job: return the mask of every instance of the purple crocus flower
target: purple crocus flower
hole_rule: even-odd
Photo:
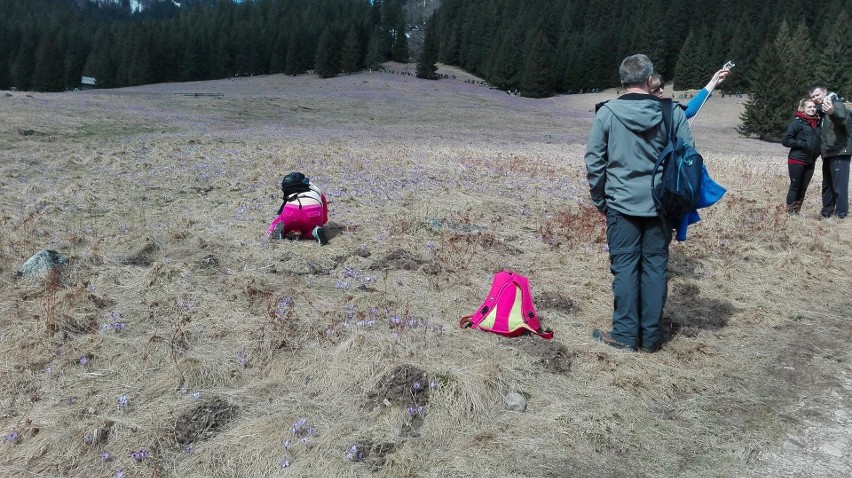
[[[140,462],[146,459],[150,456],[150,452],[145,449],[141,449],[137,451],[131,452],[130,456],[134,461],[139,462]]]
[[[306,418],[302,417],[292,424],[291,430],[294,435],[298,436],[304,433],[303,429],[307,423]]]

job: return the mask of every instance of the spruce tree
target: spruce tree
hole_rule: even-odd
[[[521,73],[517,59],[522,57],[516,35],[504,35],[501,39],[490,64],[489,73],[489,82],[498,89],[507,90],[515,89],[519,86]]]
[[[32,88],[37,91],[63,91],[65,88],[64,82],[65,72],[64,68],[65,64],[63,52],[57,42],[56,35],[51,32],[47,32],[41,39],[36,55],[36,63],[33,73]]]
[[[403,21],[396,27],[392,50],[392,59],[397,62],[406,63],[409,61],[409,55],[408,42],[405,30],[405,23]]]
[[[10,28],[6,24],[0,23],[0,89],[7,89],[11,87],[13,83],[11,65],[9,60],[10,52],[15,51],[12,39],[12,33]]]
[[[674,71],[673,86],[675,90],[683,90],[700,88],[704,81],[703,74],[705,59],[702,53],[703,49],[701,45],[701,40],[698,33],[691,29],[680,51]]]
[[[379,69],[384,59],[381,54],[381,50],[380,46],[381,42],[381,35],[379,27],[375,27],[372,32],[370,38],[365,59],[366,67],[371,70],[375,70]]]
[[[352,25],[344,42],[341,54],[341,61],[340,70],[344,73],[353,73],[361,70],[361,45],[356,27]]]
[[[135,30],[131,38],[130,54],[125,67],[127,74],[124,84],[129,85],[140,85],[152,83],[154,79],[151,54],[149,50],[153,44],[148,41],[147,32],[141,28]]]
[[[812,63],[812,56],[814,51],[807,26],[803,20],[792,35],[783,39],[779,38],[775,44],[781,55],[782,66],[778,74],[783,77],[785,87],[784,92],[791,107],[788,114],[791,118],[800,99],[807,94],[807,87],[813,82]],[[782,28],[786,28],[786,24],[782,24]]]
[[[730,75],[720,87],[721,90],[732,92],[743,92],[748,81],[748,75],[743,73],[748,71],[749,66],[753,64],[753,60],[756,54],[754,46],[758,41],[755,37],[751,21],[747,17],[742,17],[737,23],[731,38],[730,38],[728,50],[729,54],[725,61],[732,60],[736,65],[735,71]]]
[[[838,92],[843,96],[852,95],[852,61],[850,55],[850,45],[852,41],[852,34],[849,27],[850,19],[845,11],[841,11],[824,35],[825,41],[818,50],[815,68],[815,74],[817,82],[823,83],[829,90]]]
[[[36,65],[35,52],[37,47],[37,43],[34,37],[34,33],[25,33],[21,41],[19,49],[15,58],[15,62],[13,67],[14,85],[18,90],[25,91],[30,89],[32,84],[33,75]]]
[[[521,87],[521,92],[524,96],[536,98],[541,98],[553,95],[553,81],[550,66],[550,47],[544,34],[539,30],[535,35],[525,59]]]
[[[434,16],[427,21],[426,27],[424,41],[422,50],[416,66],[416,77],[426,79],[436,79],[440,78],[437,74],[438,44],[436,28],[436,20]]]
[[[288,43],[287,55],[286,57],[284,73],[288,75],[294,76],[304,72],[306,69],[303,64],[302,51],[300,37],[296,31],[293,31],[290,36]]]
[[[7,89],[11,87],[12,83],[12,77],[7,58],[4,56],[0,56],[0,89]]]
[[[780,74],[786,66],[784,56],[791,54],[789,49],[790,33],[787,24],[782,22],[775,42],[766,43],[756,59],[754,67],[751,72],[750,84],[751,86],[750,97],[741,116],[742,123],[738,128],[739,133],[746,136],[755,136],[764,141],[779,141],[791,118],[797,90],[802,86],[788,84],[788,75]]]
[[[314,72],[321,78],[330,78],[335,76],[340,72],[339,65],[336,56],[335,46],[332,33],[330,28],[326,28],[320,37],[314,61]]]

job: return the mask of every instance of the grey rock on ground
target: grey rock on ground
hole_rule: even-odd
[[[513,411],[520,412],[524,412],[526,409],[526,400],[524,396],[516,392],[511,392],[504,397],[504,401],[508,410]]]
[[[22,278],[43,279],[47,279],[48,275],[54,270],[58,278],[64,278],[68,262],[67,258],[54,250],[43,249],[38,252],[27,260],[18,271],[17,275]]]

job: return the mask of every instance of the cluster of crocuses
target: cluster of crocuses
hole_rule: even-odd
[[[275,316],[280,319],[287,318],[292,313],[294,301],[291,296],[285,296],[277,302],[275,312]]]
[[[344,265],[342,269],[337,274],[339,279],[337,283],[337,288],[348,289],[356,282],[362,285],[366,285],[371,283],[375,280],[373,277],[364,272],[347,265]]]
[[[366,454],[362,446],[359,446],[358,444],[354,444],[345,452],[345,458],[350,461],[358,462],[362,461],[366,458]]]
[[[403,315],[395,312],[390,307],[371,307],[366,311],[358,311],[351,302],[347,307],[345,318],[334,323],[324,331],[325,336],[330,338],[339,335],[344,331],[361,328],[370,329],[385,325],[393,336],[407,332],[414,332],[431,333],[437,335],[443,335],[444,324],[437,324],[424,319],[418,319],[409,312]]]
[[[112,330],[116,332],[120,332],[126,328],[126,322],[121,320],[121,314],[117,311],[112,311],[109,320],[101,326],[101,330],[105,332]]]
[[[308,423],[307,418],[301,417],[291,425],[291,433],[294,439],[306,448],[310,448],[312,444],[310,440],[316,433],[316,429]],[[292,440],[288,438],[281,441],[281,445],[282,447],[288,455],[280,459],[279,464],[280,467],[285,468],[290,466],[290,459],[289,455],[294,444]]]

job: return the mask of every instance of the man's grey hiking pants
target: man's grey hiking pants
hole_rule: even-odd
[[[614,299],[613,324],[611,336],[616,340],[630,347],[656,348],[662,341],[661,321],[667,293],[669,247],[672,236],[672,229],[665,226],[658,217],[640,217],[609,211],[607,215],[607,236],[613,280],[612,286]]]

